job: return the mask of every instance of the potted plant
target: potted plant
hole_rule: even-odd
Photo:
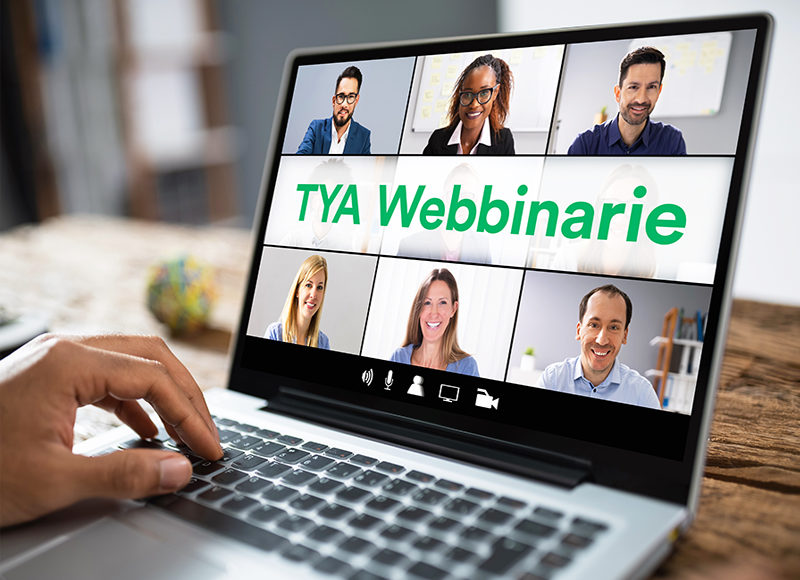
[[[522,355],[520,365],[520,369],[524,371],[531,371],[535,369],[535,349],[529,345],[524,351]]]

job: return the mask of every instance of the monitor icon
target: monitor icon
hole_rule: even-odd
[[[459,397],[460,389],[459,387],[445,384],[440,384],[439,398],[446,402],[451,403],[457,401]]]

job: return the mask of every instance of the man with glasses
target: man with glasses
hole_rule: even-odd
[[[360,89],[362,81],[362,73],[356,66],[349,66],[338,76],[335,93],[332,98],[333,112],[332,117],[325,119],[318,119],[311,122],[304,138],[297,151],[298,154],[365,155],[370,154],[370,131],[352,119],[353,114],[360,97]]]

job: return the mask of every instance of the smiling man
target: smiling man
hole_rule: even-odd
[[[649,120],[662,90],[662,83],[666,65],[664,55],[654,47],[642,47],[628,54],[621,62],[618,86],[614,86],[615,99],[619,105],[619,114],[612,119],[580,134],[568,149],[569,155],[686,155],[686,146],[680,130],[670,125]]]
[[[360,92],[362,81],[362,73],[356,66],[349,66],[338,76],[335,93],[332,98],[333,113],[332,117],[311,121],[304,138],[297,151],[298,154],[342,154],[365,155],[371,154],[370,131],[352,119],[355,110],[360,98]]]
[[[550,365],[544,370],[537,383],[538,387],[619,402],[660,409],[659,400],[650,382],[634,370],[617,360],[621,347],[627,342],[628,328],[632,314],[632,304],[629,297],[617,287],[610,284],[593,289],[583,297],[579,307],[579,321],[577,325],[576,338],[581,344],[581,355]]]

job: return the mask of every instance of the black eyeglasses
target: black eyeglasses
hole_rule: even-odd
[[[347,94],[343,93],[337,93],[335,97],[337,104],[342,104],[346,101],[349,104],[353,104],[358,96],[358,93],[351,93]]]
[[[491,98],[494,91],[499,85],[499,83],[493,87],[479,91],[477,93],[470,91],[464,91],[459,93],[459,99],[460,105],[466,107],[472,104],[473,100],[477,99],[480,105],[486,104]]]

